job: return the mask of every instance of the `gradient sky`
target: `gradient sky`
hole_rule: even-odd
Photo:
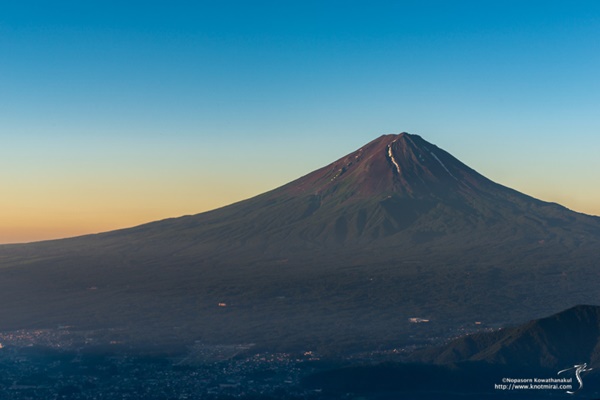
[[[577,211],[600,215],[600,1],[225,1],[0,1],[0,243],[30,241],[104,231],[169,217],[201,212],[264,192],[314,170],[358,148],[381,134],[409,131],[441,147],[490,179],[547,201],[555,201]]]

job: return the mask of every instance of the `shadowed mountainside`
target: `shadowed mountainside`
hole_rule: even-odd
[[[411,360],[428,363],[445,364],[469,361],[481,361],[491,364],[518,366],[525,368],[550,368],[559,369],[577,364],[600,365],[600,306],[579,305],[549,317],[532,321],[518,326],[487,333],[477,333],[459,338],[443,346],[419,351],[412,354]]]
[[[418,136],[404,133],[382,136],[329,165],[262,195],[202,214],[159,221],[124,230],[32,244],[0,246],[0,330],[71,325],[88,329],[119,327],[141,342],[201,340],[218,343],[251,342],[273,347],[290,348],[311,346],[333,351],[361,347],[369,348],[403,343],[410,336],[435,335],[481,319],[490,324],[506,324],[543,315],[577,303],[600,303],[600,295],[595,289],[600,281],[596,266],[600,237],[600,218],[575,213],[557,204],[543,202],[488,180],[441,149]],[[414,316],[427,317],[432,323],[416,326],[407,321]]]
[[[383,363],[372,365],[353,365],[317,372],[305,378],[304,383],[309,387],[314,387],[337,393],[358,392],[377,399],[377,394],[385,393],[391,398],[403,398],[408,395],[417,398],[462,398],[566,398],[570,396],[566,389],[512,390],[505,391],[499,388],[507,377],[525,380],[535,378],[567,379],[571,391],[583,390],[578,395],[597,396],[600,390],[600,374],[597,369],[600,362],[600,306],[580,305],[551,316],[536,320],[514,327],[486,333],[477,333],[461,337],[443,346],[425,349],[412,353],[405,363]],[[586,368],[578,376],[582,379],[579,383],[573,366],[585,364]]]

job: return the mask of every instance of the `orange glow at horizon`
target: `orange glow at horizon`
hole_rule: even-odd
[[[182,197],[169,200],[157,193],[152,196],[132,197],[125,199],[119,197],[113,198],[105,197],[86,202],[61,203],[60,199],[48,197],[47,202],[42,206],[33,202],[29,204],[11,205],[4,201],[0,202],[0,244],[23,243],[64,238],[97,233],[126,228],[163,219],[196,214],[214,209],[249,198],[263,192],[248,190],[239,193],[229,190],[218,190],[210,189],[214,196],[200,196],[202,201],[193,201],[193,196],[186,201]],[[575,211],[593,215],[599,215],[598,205],[591,201],[587,202],[580,199],[553,197],[543,190],[538,190],[539,193],[528,192],[529,195],[558,203]]]
[[[39,241],[97,233],[130,227],[158,220],[201,213],[252,197],[287,183],[359,148],[351,143],[333,153],[318,154],[310,142],[293,144],[290,154],[279,150],[286,142],[282,139],[262,152],[252,152],[248,163],[248,146],[241,145],[228,149],[226,154],[214,150],[217,146],[181,146],[169,148],[161,142],[146,152],[137,156],[123,149],[136,148],[132,139],[126,146],[114,146],[95,156],[73,152],[62,153],[49,161],[39,147],[30,159],[13,158],[7,153],[3,159],[10,167],[2,171],[3,192],[0,198],[0,244]],[[589,184],[589,177],[561,167],[548,156],[545,163],[531,163],[525,154],[521,159],[514,157],[512,163],[492,164],[490,154],[474,152],[460,159],[468,165],[476,166],[480,173],[498,183],[544,201],[556,202],[575,211],[600,216],[600,190]],[[585,170],[593,171],[591,163]],[[229,162],[230,157],[239,163]]]
[[[127,228],[159,220],[204,212],[226,204],[206,204],[198,205],[195,209],[183,207],[178,207],[149,210],[141,210],[133,208],[122,207],[120,210],[98,209],[94,212],[87,207],[84,211],[83,206],[73,213],[66,210],[53,210],[50,216],[44,214],[49,210],[36,210],[30,213],[26,219],[9,219],[1,215],[2,221],[0,228],[0,244],[22,243],[65,238]]]
[[[218,208],[253,196],[269,189],[260,188],[253,190],[249,185],[233,190],[227,187],[210,187],[202,186],[193,190],[155,190],[137,188],[134,194],[106,189],[107,193],[120,193],[116,197],[98,193],[82,192],[68,196],[57,193],[45,193],[44,200],[40,200],[41,195],[35,196],[27,196],[25,200],[8,196],[0,201],[0,244],[23,243],[64,238],[97,233],[126,228],[164,219],[196,214]]]

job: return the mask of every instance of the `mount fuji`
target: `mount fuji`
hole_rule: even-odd
[[[598,257],[600,246],[600,218],[573,212],[558,204],[545,202],[493,182],[418,135],[403,133],[381,136],[339,160],[267,193],[208,212],[150,223],[127,229],[66,239],[0,247],[0,331],[73,325],[81,329],[118,329],[134,346],[150,343],[186,343],[197,340],[209,343],[254,343],[260,347],[276,349],[315,348],[328,353],[393,346],[473,327],[474,322],[488,326],[512,324],[554,313],[576,304],[600,304]]]

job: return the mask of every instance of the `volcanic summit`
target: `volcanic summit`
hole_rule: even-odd
[[[573,212],[557,204],[541,201],[489,180],[438,147],[414,134],[383,135],[335,162],[265,194],[208,212],[164,220],[116,231],[67,239],[0,247],[0,330],[71,325],[86,328],[122,329],[140,342],[203,340],[207,342],[254,343],[283,349],[318,345],[329,351],[401,343],[416,329],[409,321],[414,317],[432,321],[417,328],[431,335],[482,320],[498,325],[540,317],[579,303],[599,304],[597,258],[600,241],[600,218]]]

